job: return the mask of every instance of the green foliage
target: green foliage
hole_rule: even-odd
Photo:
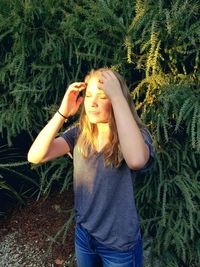
[[[34,178],[31,172],[25,174],[23,170],[19,168],[28,164],[28,162],[22,161],[21,156],[15,151],[11,148],[5,146],[1,146],[0,149],[0,194],[1,200],[3,203],[10,199],[15,203],[18,203],[24,206],[25,202],[25,198],[28,193],[33,195],[38,191],[39,187],[38,182]],[[5,214],[4,212],[0,212],[0,216]],[[25,183],[28,184],[28,189],[25,185]],[[18,186],[20,183],[20,187]]]
[[[143,220],[143,228],[147,237],[150,232],[154,239],[152,246],[152,253],[157,255],[164,266],[198,266],[200,262],[198,240],[200,232],[198,226],[200,222],[197,213],[199,204],[200,188],[199,180],[200,176],[200,159],[199,134],[200,123],[199,56],[199,5],[194,1],[175,1],[167,6],[164,1],[159,1],[159,5],[154,6],[152,2],[148,0],[149,8],[143,16],[144,24],[141,20],[141,26],[140,38],[137,34],[137,27],[132,27],[132,43],[139,42],[137,58],[135,54],[136,46],[132,51],[132,61],[139,70],[144,69],[145,74],[132,93],[137,106],[141,113],[143,119],[150,128],[153,135],[157,154],[157,161],[153,172],[138,182],[137,201],[139,212]],[[145,20],[148,25],[146,28]]]
[[[61,193],[69,189],[72,183],[72,168],[71,159],[62,157],[51,162],[46,163],[35,166],[32,167],[40,177],[40,193],[44,195],[48,196],[52,188],[55,184],[59,185],[60,194]]]
[[[66,238],[67,232],[69,228],[73,222],[73,221],[75,214],[73,209],[67,210],[59,210],[59,207],[57,207],[57,211],[60,212],[67,214],[69,214],[69,218],[65,224],[60,228],[54,237],[50,237],[51,242],[49,246],[48,252],[49,252],[53,249],[52,248],[53,243],[57,242],[57,239],[60,238],[62,239],[61,243],[64,244],[66,240]]]
[[[131,88],[131,92],[137,109],[142,118],[152,133],[156,151],[156,163],[153,171],[144,177],[138,177],[136,186],[138,211],[141,217],[144,234],[153,238],[152,245],[152,255],[160,259],[163,266],[181,266],[196,267],[200,265],[200,254],[199,233],[200,217],[198,212],[200,193],[200,91],[199,86],[200,18],[200,5],[198,0],[173,0],[169,1],[161,0],[157,1],[147,0],[99,0],[95,1],[91,0],[80,1],[60,0],[9,1],[2,0],[0,4],[0,63],[0,88],[1,92],[0,105],[0,131],[7,130],[6,136],[10,145],[13,137],[25,129],[32,136],[41,129],[59,105],[65,89],[70,82],[76,80],[82,80],[84,75],[92,68],[107,66],[117,69],[124,75]],[[48,194],[54,181],[62,181],[64,190],[71,182],[71,165],[65,158],[54,162],[37,167],[37,171],[41,176],[41,192]]]

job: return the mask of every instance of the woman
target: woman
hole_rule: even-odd
[[[76,82],[70,85],[66,92],[59,109],[49,122],[38,135],[28,153],[28,160],[33,163],[45,162],[66,154],[72,154],[74,167],[74,184],[76,221],[75,246],[77,263],[79,267],[94,267],[98,266],[109,267],[142,267],[142,246],[139,221],[134,200],[133,181],[137,171],[147,171],[152,166],[154,155],[151,136],[138,117],[133,104],[127,87],[122,77],[115,71],[107,69],[98,69],[87,75],[84,82]],[[66,119],[75,114],[83,101],[83,106],[79,124],[70,128],[61,136],[56,138],[58,132]],[[81,91],[85,92],[83,97],[79,96]]]

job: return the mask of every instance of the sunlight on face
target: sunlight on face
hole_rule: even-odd
[[[98,88],[98,83],[99,77],[93,76],[88,82],[86,93],[84,101],[85,110],[90,122],[93,123],[107,123],[111,112],[112,107],[111,102],[107,96],[105,95],[104,91]]]

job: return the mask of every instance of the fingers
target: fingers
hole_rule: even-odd
[[[83,101],[83,97],[79,97],[77,100],[76,105],[77,103],[77,108],[79,108],[79,107]]]
[[[79,92],[85,89],[86,89],[87,85],[85,82],[74,82],[76,83],[72,83],[68,88],[68,91],[75,91]]]
[[[105,83],[111,80],[111,81],[116,80],[117,80],[116,76],[114,74],[111,70],[103,70],[101,73],[101,75],[98,81],[98,85],[99,89],[103,89]]]
[[[74,99],[72,100],[76,100],[78,97],[81,91],[85,90],[87,88],[87,84],[83,82],[77,82],[70,84],[67,90],[65,95],[68,99],[69,96],[71,100]]]
[[[105,71],[102,71],[101,76],[102,76],[102,78],[106,79],[113,78],[113,76],[114,75],[111,70],[105,70]],[[112,75],[113,74],[113,75]],[[115,77],[115,76],[114,77]]]
[[[98,82],[98,89],[103,90],[104,84],[103,80],[99,79]]]
[[[81,91],[85,89],[87,87],[87,83],[83,83],[85,82],[81,83],[80,83],[74,86],[75,88]]]
[[[117,80],[117,78],[114,73],[110,70],[108,70],[103,72],[102,71],[102,75],[103,79],[112,79]]]
[[[99,81],[101,82],[99,83],[103,83],[107,80],[117,80],[117,78],[114,73],[110,70],[106,70],[101,72],[101,76]]]

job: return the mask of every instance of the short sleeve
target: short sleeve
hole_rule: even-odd
[[[73,126],[69,128],[60,136],[67,142],[68,146],[69,144],[70,152],[71,156],[73,156],[73,154],[74,146],[75,146],[78,135],[78,131],[79,127],[77,126]]]
[[[152,138],[150,133],[147,128],[142,128],[140,129],[143,136],[144,140],[148,147],[149,148],[150,156],[148,161],[143,168],[138,171],[142,172],[145,172],[151,169],[153,166],[155,159],[155,150],[154,150]]]

